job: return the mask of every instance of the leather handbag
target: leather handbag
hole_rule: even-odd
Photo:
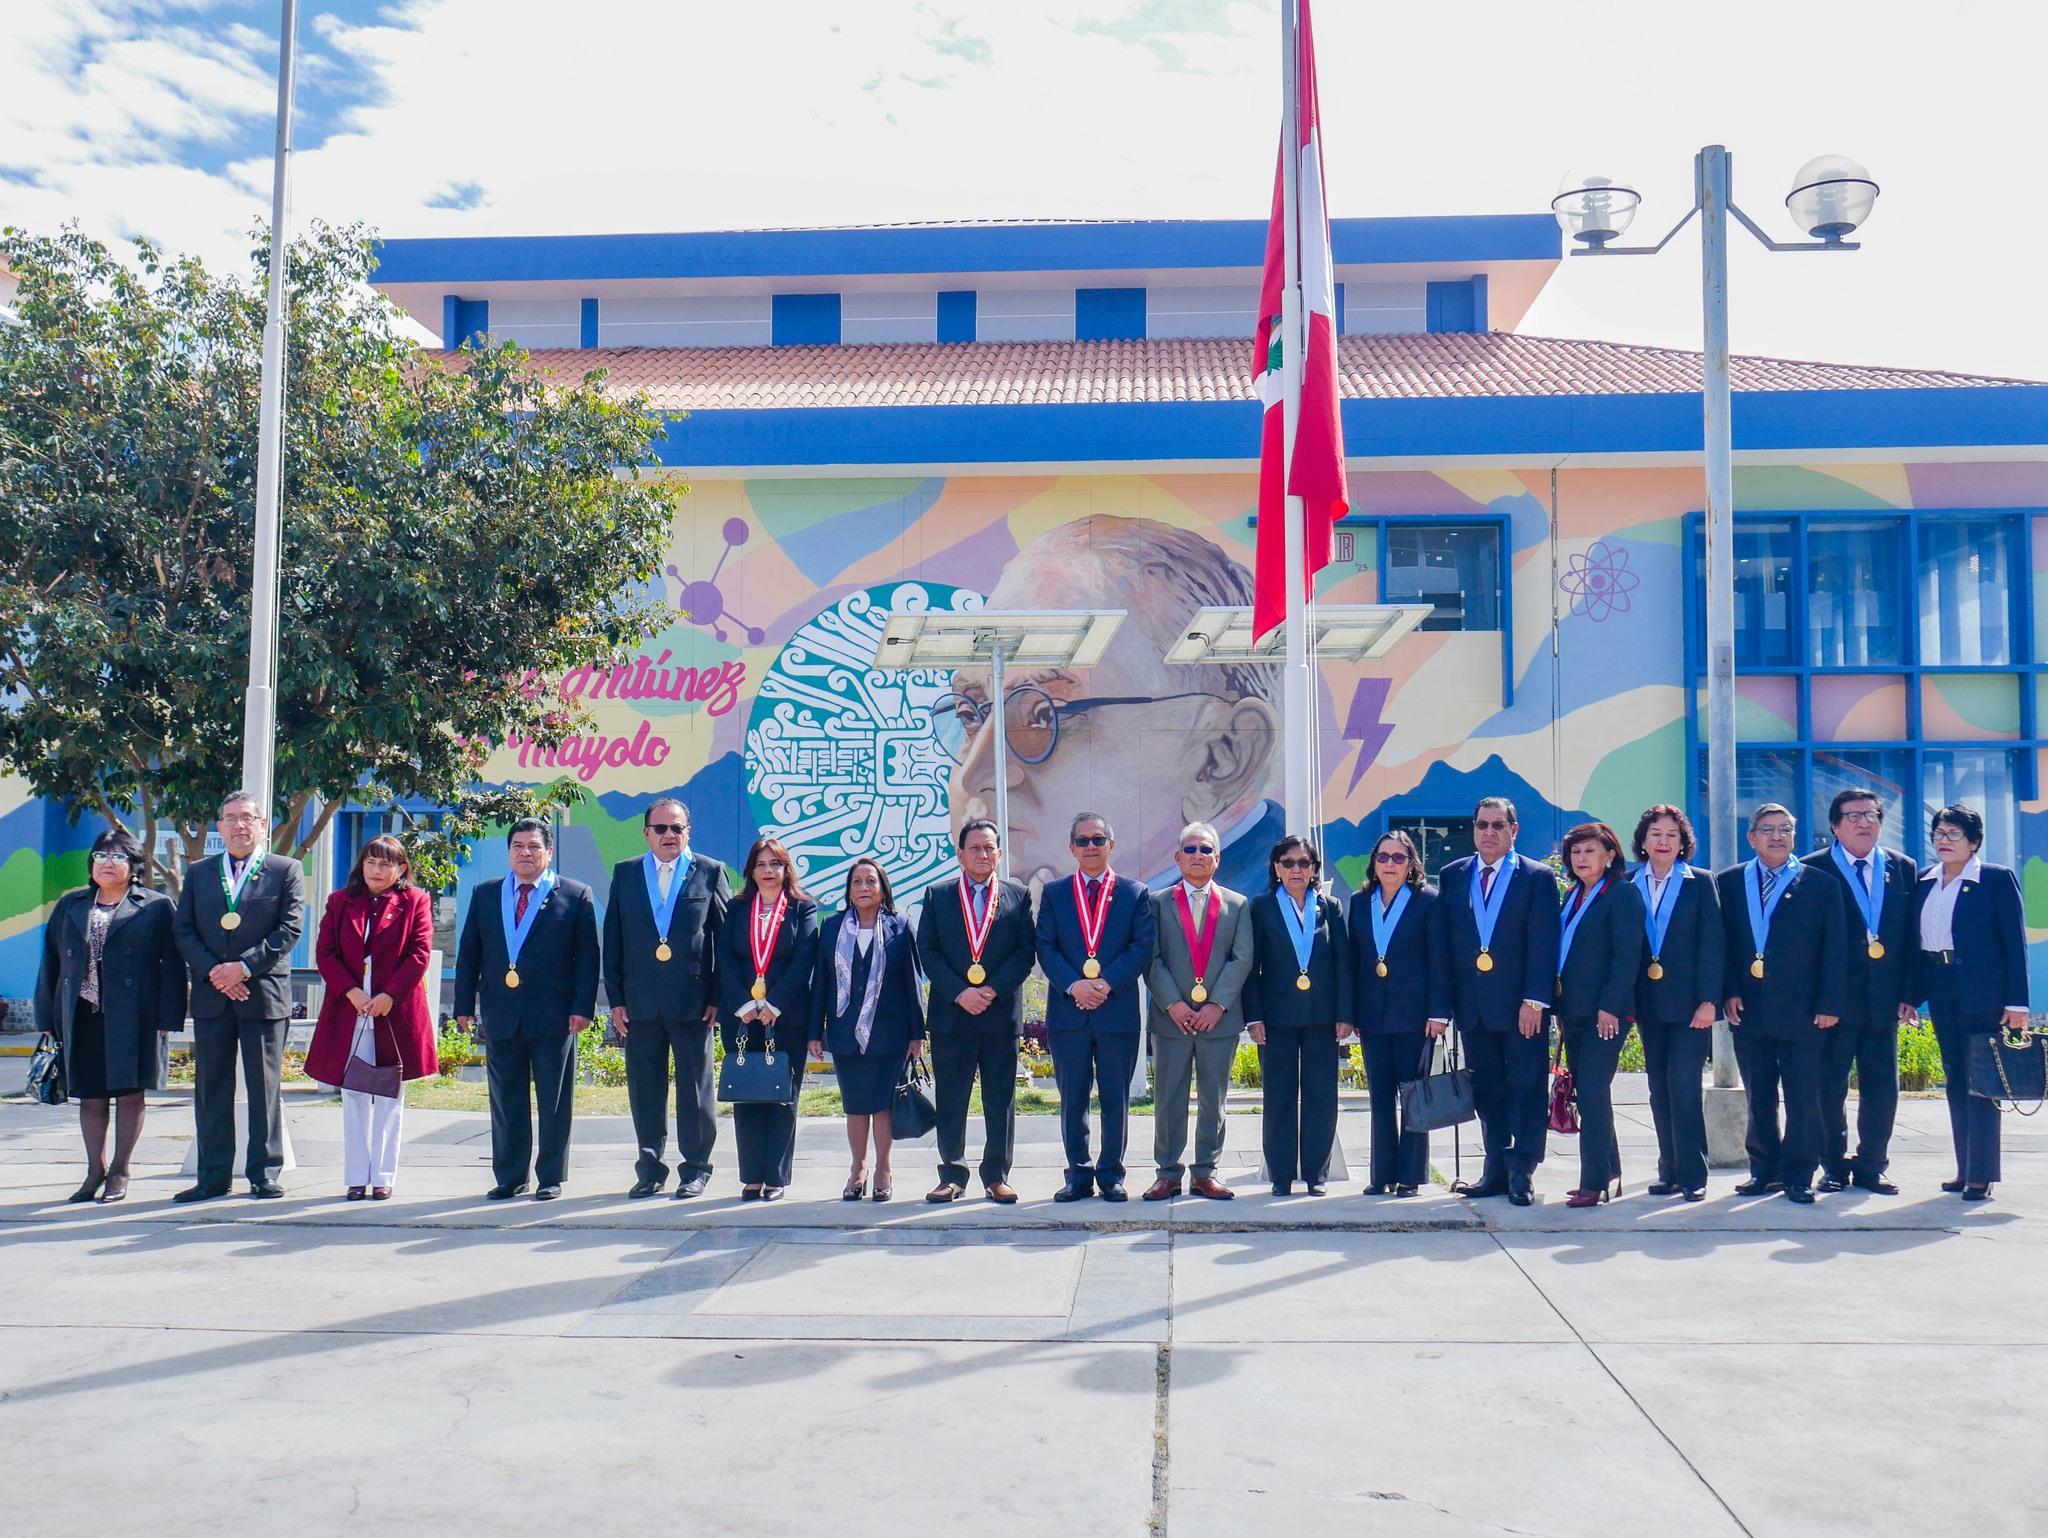
[[[64,1104],[69,1099],[61,1047],[50,1033],[44,1032],[31,1056],[25,1090],[31,1099],[41,1104],[52,1106]]]
[[[1553,1049],[1548,1110],[1548,1130],[1563,1135],[1577,1135],[1581,1129],[1576,1103],[1575,1075],[1562,1062],[1562,1040],[1560,1036]]]
[[[1972,1095],[1995,1101],[2000,1110],[2035,1115],[2048,1099],[2048,1034],[2023,1026],[2017,1031],[1998,1031],[1972,1035],[1969,1045],[1969,1090]],[[2021,1100],[2033,1100],[2032,1108],[2022,1108]]]
[[[1425,1046],[1418,1077],[1401,1083],[1397,1092],[1403,1127],[1409,1131],[1431,1132],[1472,1120],[1477,1116],[1472,1070],[1463,1066],[1458,1040],[1454,1032],[1446,1051],[1445,1072],[1428,1074],[1432,1047]]]
[[[916,1057],[907,1061],[904,1073],[895,1090],[891,1108],[891,1127],[893,1138],[899,1140],[919,1138],[932,1131],[938,1119],[931,1092],[931,1072],[924,1058]]]
[[[403,1093],[403,1064],[380,1065],[357,1056],[352,1042],[351,1054],[346,1065],[341,1085],[342,1089],[381,1098],[396,1099]],[[356,1023],[356,1042],[366,1028],[371,1033],[374,1053],[375,1027],[372,1017],[359,1013]]]
[[[770,1037],[759,1047],[750,1045],[748,1032],[734,1050],[725,1054],[719,1073],[716,1094],[718,1101],[736,1104],[790,1104],[795,1098],[794,1066],[791,1053],[776,1051]]]

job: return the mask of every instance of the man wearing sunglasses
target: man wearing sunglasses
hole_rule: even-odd
[[[1047,882],[1043,890],[1037,924],[1037,955],[1049,982],[1047,1025],[1061,1107],[1061,1125],[1066,1158],[1066,1182],[1054,1200],[1068,1202],[1097,1194],[1114,1203],[1126,1200],[1123,1156],[1127,1140],[1129,1092],[1141,1044],[1137,985],[1152,961],[1155,945],[1154,912],[1143,884],[1117,876],[1110,864],[1115,841],[1106,817],[1086,811],[1071,821],[1069,847],[1079,869],[1070,879]],[[1091,1158],[1090,1094],[1099,1094],[1103,1120],[1100,1155]]]
[[[1486,797],[1476,805],[1473,824],[1476,854],[1449,863],[1440,874],[1440,890],[1450,923],[1454,1017],[1473,1082],[1485,1149],[1481,1179],[1454,1188],[1471,1199],[1507,1195],[1516,1206],[1533,1202],[1533,1170],[1544,1158],[1547,1128],[1548,1046],[1545,1016],[1554,1003],[1561,932],[1560,894],[1556,879],[1545,865],[1514,852],[1518,821],[1512,802],[1503,797]]]
[[[1225,1106],[1231,1069],[1245,1021],[1239,998],[1254,963],[1254,938],[1244,895],[1215,881],[1221,843],[1215,827],[1198,821],[1182,829],[1176,860],[1182,880],[1149,896],[1158,941],[1148,972],[1148,1016],[1154,1055],[1154,1154],[1158,1177],[1143,1198],[1155,1202],[1182,1194],[1184,1173],[1194,1194],[1211,1199],[1230,1199],[1235,1193],[1214,1176],[1224,1146]],[[1199,1098],[1193,1164],[1184,1165],[1190,1081]]]
[[[730,893],[728,872],[721,862],[689,849],[689,810],[675,797],[660,797],[642,812],[646,854],[616,865],[604,918],[603,973],[613,1027],[624,1046],[629,1104],[638,1148],[631,1198],[655,1196],[666,1183],[667,1107],[672,1068],[676,1095],[677,1199],[700,1195],[709,1181],[717,1124],[710,1034],[717,1015],[717,937],[724,922]]]

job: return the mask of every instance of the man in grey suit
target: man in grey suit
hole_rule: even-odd
[[[304,930],[304,879],[300,862],[261,849],[268,832],[267,812],[248,791],[236,790],[222,801],[218,826],[227,849],[188,867],[173,919],[173,935],[191,975],[197,1184],[174,1195],[179,1203],[206,1200],[228,1194],[234,1153],[234,1079],[238,1051],[248,1091],[246,1173],[253,1198],[277,1198],[285,1194],[277,1179],[283,1163],[283,1127],[280,1089],[283,1051],[292,1004],[290,985],[291,955]]]
[[[1212,1199],[1230,1199],[1235,1193],[1214,1176],[1224,1143],[1224,1114],[1231,1069],[1244,1024],[1239,997],[1254,963],[1253,932],[1245,897],[1214,882],[1222,843],[1212,825],[1197,822],[1183,828],[1175,858],[1183,880],[1151,896],[1158,942],[1147,975],[1154,1062],[1156,1179],[1143,1198],[1154,1202],[1182,1194],[1185,1167],[1193,1194]],[[1199,1095],[1193,1165],[1183,1165],[1190,1080]]]

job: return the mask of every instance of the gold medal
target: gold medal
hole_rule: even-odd
[[[1653,957],[1647,968],[1647,977],[1653,981],[1661,980],[1664,975],[1664,970],[1659,959]]]
[[[1090,955],[1084,962],[1081,970],[1084,977],[1090,979],[1099,978],[1102,968],[1096,956]]]
[[[1297,979],[1296,986],[1299,991],[1309,991],[1312,985],[1311,980],[1307,972],[1302,972]]]
[[[1488,950],[1482,949],[1476,959],[1476,969],[1482,972],[1489,972],[1494,969],[1494,962]]]
[[[987,975],[985,969],[979,962],[971,963],[966,972],[966,980],[972,986],[979,986],[983,984]]]
[[[520,978],[516,966],[507,969],[505,976],[505,986],[510,989],[517,989],[520,985]]]
[[[1377,960],[1375,970],[1377,976],[1383,978],[1389,976],[1389,969],[1386,961],[1383,957]]]
[[[1764,956],[1760,952],[1751,964],[1750,970],[1752,977],[1760,979],[1765,976]]]
[[[1190,1000],[1197,1005],[1205,1004],[1209,996],[1208,991],[1204,983],[1198,979],[1193,985],[1190,991]]]
[[[765,999],[768,991],[765,976],[758,975],[750,987],[750,996],[757,1001]]]
[[[1882,960],[1885,954],[1885,948],[1881,941],[1874,938],[1868,943],[1867,954],[1871,960]]]
[[[666,962],[671,960],[673,952],[665,937],[658,944],[655,951],[655,959],[660,962]]]
[[[237,911],[229,910],[222,914],[219,921],[221,928],[225,931],[232,931],[238,928],[243,920]]]

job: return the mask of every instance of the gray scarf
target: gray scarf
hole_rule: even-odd
[[[870,944],[869,969],[855,1027],[855,1038],[859,1050],[864,1053],[872,1031],[884,968],[884,951],[892,936],[906,927],[902,918],[884,912],[877,915]],[[860,927],[857,915],[850,908],[843,916],[835,946],[834,959],[836,1015],[843,1017],[849,1005],[851,993],[851,973],[857,951],[857,937]]]

